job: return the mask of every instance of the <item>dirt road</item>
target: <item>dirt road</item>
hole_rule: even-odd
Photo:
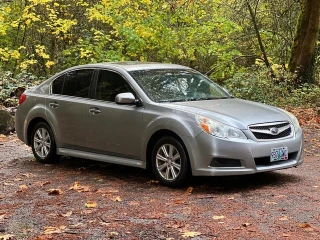
[[[188,186],[178,189],[172,189],[158,184],[150,173],[143,170],[85,160],[62,158],[57,165],[45,165],[35,162],[30,150],[13,136],[0,138],[0,239],[153,239],[305,239],[320,239],[320,130],[305,126],[306,146],[306,156],[304,164],[297,168],[249,176],[229,177],[192,178]]]

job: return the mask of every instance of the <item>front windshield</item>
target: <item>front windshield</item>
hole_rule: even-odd
[[[145,92],[152,101],[157,102],[171,102],[190,101],[205,100],[227,98],[231,97],[219,86],[195,70],[187,69],[152,69],[150,70],[138,70],[129,72],[135,80]]]

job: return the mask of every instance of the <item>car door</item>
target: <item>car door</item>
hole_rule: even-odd
[[[90,89],[92,78],[93,80],[94,69],[81,69],[79,70],[71,71],[59,77],[52,82],[52,94],[46,99],[47,111],[47,115],[53,126],[57,140],[57,146],[60,148],[65,148],[81,150],[85,150],[87,147],[87,140],[88,130],[87,126],[88,122],[89,108],[88,102],[90,95]]]
[[[91,112],[89,119],[90,131],[88,139],[88,144],[93,151],[100,153],[134,159],[141,159],[141,147],[142,135],[141,131],[142,123],[142,116],[144,109],[143,107],[138,107],[135,105],[120,105],[115,103],[115,98],[117,94],[127,92],[135,93],[131,86],[128,83],[121,75],[115,72],[107,70],[100,70],[96,81],[95,100],[91,102],[90,109],[97,112]]]

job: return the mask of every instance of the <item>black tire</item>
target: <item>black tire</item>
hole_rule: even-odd
[[[34,156],[38,162],[45,163],[54,163],[58,161],[58,159],[56,153],[56,146],[54,136],[52,131],[50,127],[47,123],[41,122],[40,122],[33,128],[31,138],[31,145]]]
[[[165,185],[172,187],[177,187],[185,184],[190,172],[190,165],[188,157],[185,149],[181,142],[174,138],[169,136],[165,136],[158,141],[153,148],[151,161],[153,172],[156,177],[159,181]]]

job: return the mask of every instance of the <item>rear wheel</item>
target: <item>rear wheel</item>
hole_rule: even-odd
[[[153,149],[152,156],[152,163],[153,171],[158,180],[164,184],[170,186],[175,187],[183,184],[186,180],[189,174],[189,161],[185,150],[183,146],[179,141],[172,137],[167,136],[160,139],[155,145]]]
[[[31,139],[31,144],[33,153],[37,161],[44,163],[53,163],[57,161],[56,150],[56,148],[54,136],[52,131],[48,124],[42,122],[37,124],[34,128],[32,132]]]

